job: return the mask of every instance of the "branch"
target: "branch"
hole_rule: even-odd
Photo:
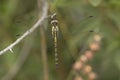
[[[30,53],[32,47],[33,41],[33,39],[32,39],[29,41],[25,40],[24,44],[19,55],[17,60],[16,61],[14,65],[13,63],[13,65],[9,70],[2,78],[1,80],[13,80],[13,79],[17,74],[18,73],[25,62],[27,58]],[[34,37],[33,35],[32,38]]]
[[[44,5],[42,9],[42,15],[40,19],[28,30],[19,38],[14,42],[4,49],[0,51],[0,55],[4,54],[5,52],[9,50],[12,51],[12,48],[16,45],[28,35],[33,32],[36,28],[40,26],[45,19],[47,15],[48,5],[46,1],[44,1]]]
[[[45,28],[46,26],[45,26],[45,23],[43,23],[43,25],[42,25],[43,27],[40,27],[40,38],[41,38],[41,43],[40,46],[41,46],[41,58],[42,58],[42,61],[43,62],[42,65],[43,65],[43,80],[49,80],[48,60],[47,60],[47,46],[46,46],[46,34],[45,34]],[[40,13],[41,10],[41,7],[44,0],[37,0],[38,1],[38,11]],[[52,15],[47,17],[52,17]],[[40,14],[39,15],[40,16]],[[53,14],[53,15],[55,15]]]

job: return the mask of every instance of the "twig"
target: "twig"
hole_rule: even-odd
[[[43,27],[40,27],[40,31],[39,29],[40,33],[41,45],[40,43],[41,47],[41,56],[43,64],[43,80],[49,80],[49,75],[48,68],[47,55],[47,51],[46,40],[45,31],[44,26],[45,28],[45,23],[43,23]],[[38,12],[40,13],[42,4],[44,0],[37,0],[38,2],[38,10],[39,8]],[[48,18],[52,16],[53,15],[55,15],[53,14],[49,16],[48,17]],[[40,14],[39,15],[40,17]]]
[[[47,15],[48,5],[46,1],[44,1],[44,4],[42,10],[42,15],[40,19],[28,30],[19,38],[14,42],[4,49],[0,51],[0,55],[4,54],[6,51],[11,50],[12,50],[12,48],[16,45],[28,35],[33,32],[36,28],[40,26],[45,19]]]
[[[32,39],[28,41],[27,40],[25,41],[21,51],[18,58],[16,62],[10,69],[7,73],[6,75],[5,73],[5,77],[4,75],[1,80],[13,80],[13,79],[19,71],[26,60],[28,56],[30,53],[31,47],[32,49],[33,39]]]
[[[47,51],[46,44],[45,31],[43,27],[40,27],[41,41],[41,55],[43,63],[43,70],[44,74],[43,72],[44,78],[44,80],[49,80],[48,68],[47,57]]]

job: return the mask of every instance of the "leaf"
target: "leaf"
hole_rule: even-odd
[[[97,6],[101,3],[102,0],[87,0],[91,3],[90,4],[96,7]]]

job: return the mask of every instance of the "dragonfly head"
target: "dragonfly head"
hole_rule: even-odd
[[[52,16],[51,14],[51,23],[53,26],[57,26],[58,22],[58,20],[56,18],[56,14],[55,12]]]

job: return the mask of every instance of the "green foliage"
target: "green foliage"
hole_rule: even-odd
[[[55,70],[54,61],[54,45],[51,30],[50,20],[48,18],[48,24],[46,20],[46,23],[47,27],[45,31],[47,40],[47,55],[49,72],[49,76],[50,80],[59,80],[59,75],[61,80],[65,80],[72,77],[70,72],[71,72],[72,65],[73,65],[79,55],[78,52],[83,50],[89,47],[89,44],[92,40],[94,33],[90,33],[89,31],[92,30],[100,34],[101,34],[102,38],[100,50],[96,52],[94,57],[90,64],[93,65],[93,69],[98,75],[98,80],[119,80],[120,68],[120,30],[120,0],[50,0],[48,1],[49,7],[48,14],[50,15],[55,12],[57,13],[57,18],[59,22],[60,32],[59,31],[58,43],[58,47],[60,63],[59,68],[60,66],[58,73],[60,74],[55,74],[58,72]],[[0,48],[1,50],[16,40],[19,36],[15,36],[21,33],[21,35],[33,25],[38,18],[38,15],[37,0],[0,0]],[[41,55],[41,41],[40,32],[38,28],[33,34],[35,35],[28,35],[31,36],[35,36],[33,37],[26,38],[16,46],[13,48],[14,54],[11,54],[11,52],[7,52],[7,53],[0,56],[0,80],[8,72],[10,68],[14,66],[13,64],[16,62],[23,47],[25,43],[23,42],[27,41],[31,43],[30,41],[33,40],[33,44],[29,55],[27,59],[24,63],[20,70],[13,79],[14,80],[43,80],[43,63]],[[92,17],[89,16],[94,16]]]

